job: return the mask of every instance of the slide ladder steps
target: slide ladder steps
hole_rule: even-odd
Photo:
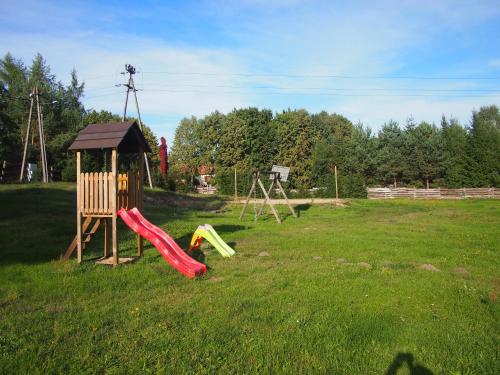
[[[92,221],[92,217],[86,217],[82,225],[83,250],[89,242],[90,243],[94,235],[97,231],[101,223],[101,219],[99,218],[96,219],[93,226],[91,227],[90,231],[86,232],[91,225]],[[72,253],[76,250],[78,239],[76,235],[65,252],[62,258],[66,260],[71,257]]]

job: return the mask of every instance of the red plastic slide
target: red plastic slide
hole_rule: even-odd
[[[157,249],[165,260],[180,272],[190,278],[204,274],[206,271],[206,266],[198,262],[185,253],[170,236],[158,227],[153,225],[142,216],[136,207],[128,211],[122,208],[117,213],[129,227],[134,231],[151,242]]]

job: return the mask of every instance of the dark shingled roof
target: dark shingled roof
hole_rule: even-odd
[[[139,152],[141,145],[145,152],[152,152],[143,134],[138,125],[135,121],[130,121],[126,122],[119,122],[96,124],[89,125],[80,132],[75,140],[68,149],[74,151],[81,150],[96,149],[117,148],[119,153],[130,153]]]

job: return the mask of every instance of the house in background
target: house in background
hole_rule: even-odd
[[[198,174],[195,178],[198,184],[197,188],[197,192],[201,194],[213,194],[216,192],[216,188],[210,183],[213,182],[214,174],[213,175],[214,170],[213,166],[209,165],[202,165],[198,167]]]

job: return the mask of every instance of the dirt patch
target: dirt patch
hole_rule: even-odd
[[[453,273],[454,273],[461,276],[465,276],[469,275],[469,272],[463,267],[456,267],[453,269]]]
[[[49,313],[55,314],[59,313],[63,313],[67,311],[68,311],[68,309],[64,307],[55,305],[54,306],[50,306],[46,308],[46,311]]]
[[[224,277],[220,277],[215,276],[211,277],[206,281],[212,283],[219,282],[224,280]]]
[[[264,251],[261,252],[257,255],[260,257],[267,257],[271,255],[267,252],[265,251]]]
[[[433,272],[440,272],[440,270],[438,268],[431,264],[423,264],[418,268],[422,268],[421,269]]]
[[[371,270],[372,268],[371,264],[370,264],[366,262],[361,262],[357,263],[358,266],[362,268],[367,270]]]
[[[498,294],[499,294],[498,290],[493,290],[488,293],[489,300],[493,302],[497,302],[498,300]]]
[[[320,256],[314,256],[313,259],[315,260],[319,260],[323,258]]]
[[[345,259],[343,258],[338,258],[336,261],[337,264],[341,264],[345,263]]]

